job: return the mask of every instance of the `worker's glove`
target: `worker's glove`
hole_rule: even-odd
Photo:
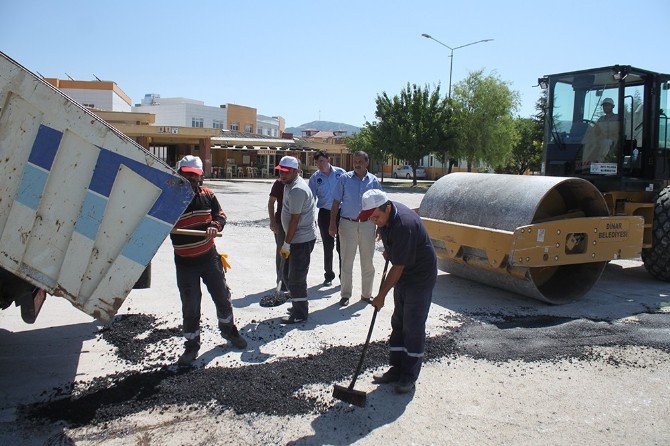
[[[282,247],[280,251],[280,255],[285,259],[289,259],[288,258],[290,255],[290,244],[286,242],[284,242]]]
[[[227,253],[221,253],[220,256],[222,262],[222,266],[224,270],[224,272],[227,272],[231,267],[227,257],[228,257]]]

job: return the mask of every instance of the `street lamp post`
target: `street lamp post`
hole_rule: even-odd
[[[451,59],[450,63],[449,84],[448,97],[451,98],[451,84],[452,80],[453,60],[453,55],[455,50],[461,48],[479,43],[488,42],[495,39],[485,39],[469,43],[455,47],[451,47],[429,35],[430,34],[423,33],[422,36],[426,38],[430,39],[447,48],[450,50],[450,59]]]

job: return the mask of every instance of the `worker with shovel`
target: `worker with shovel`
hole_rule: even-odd
[[[187,155],[178,162],[178,171],[191,185],[195,194],[192,200],[175,225],[176,229],[200,230],[202,235],[193,235],[171,234],[171,240],[173,245],[178,287],[182,304],[183,326],[185,340],[185,350],[178,360],[179,366],[190,366],[196,358],[200,347],[200,331],[201,294],[200,279],[204,282],[215,304],[218,320],[218,325],[221,335],[239,349],[245,349],[248,343],[240,336],[237,328],[234,324],[230,290],[227,285],[221,256],[217,252],[214,242],[215,235],[223,229],[227,218],[212,190],[201,186],[203,172],[201,158],[191,155]]]
[[[393,288],[394,292],[394,310],[391,320],[392,331],[389,342],[390,348],[390,368],[385,373],[373,375],[374,383],[397,383],[395,387],[396,393],[407,393],[413,389],[421,368],[425,342],[425,327],[437,275],[437,265],[435,252],[427,232],[419,216],[412,210],[400,203],[391,201],[382,190],[373,189],[365,192],[362,197],[361,219],[369,218],[378,228],[384,247],[384,258],[390,261],[392,266],[371,304],[378,310],[383,307],[387,293]]]

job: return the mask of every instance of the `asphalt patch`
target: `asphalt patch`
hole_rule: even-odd
[[[540,316],[509,317],[501,321],[467,323],[457,329],[454,335],[457,341],[457,353],[479,359],[497,362],[505,362],[515,360],[530,362],[555,362],[570,358],[586,361],[603,360],[602,356],[592,347],[643,346],[670,353],[670,315],[658,313],[643,313],[636,316],[636,320],[611,321]]]
[[[167,366],[157,369],[121,373],[74,385],[74,392],[68,397],[22,407],[18,411],[23,420],[65,421],[72,426],[98,424],[144,411],[161,413],[176,405],[186,410],[207,410],[220,412],[231,409],[238,414],[254,413],[276,415],[294,415],[324,412],[332,408],[334,403],[324,404],[324,395],[301,391],[305,386],[327,384],[324,393],[329,394],[332,389],[331,383],[345,383],[350,379],[361,353],[362,346],[329,346],[318,354],[238,367],[216,367],[182,370]],[[426,341],[425,360],[430,361],[463,356],[500,363],[515,360],[530,362],[558,361],[567,358],[583,361],[596,361],[615,366],[627,366],[593,351],[596,346],[644,346],[670,353],[670,318],[663,314],[641,314],[636,321],[607,322],[579,319],[555,320],[538,328],[538,316],[529,316],[525,328],[522,318],[515,318],[514,325],[501,328],[493,324],[459,315],[460,326],[441,335],[429,337]],[[370,343],[363,370],[387,365],[388,350],[385,342]],[[133,325],[113,324],[109,331],[130,327],[128,331],[141,332],[153,322],[140,314]]]
[[[117,355],[122,359],[134,364],[141,364],[146,360],[151,350],[156,350],[162,340],[183,335],[181,326],[170,328],[156,328],[156,318],[150,315],[142,314],[125,314],[116,316],[110,325],[100,330],[103,339],[116,348]],[[161,351],[158,359],[165,358],[167,351]]]

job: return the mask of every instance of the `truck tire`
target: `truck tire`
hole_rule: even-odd
[[[665,281],[670,281],[670,185],[659,192],[656,200],[652,230],[652,247],[647,249],[642,249],[642,258],[645,268],[654,278]]]
[[[151,263],[150,261],[145,269],[142,274],[133,287],[133,289],[146,289],[151,287]]]

